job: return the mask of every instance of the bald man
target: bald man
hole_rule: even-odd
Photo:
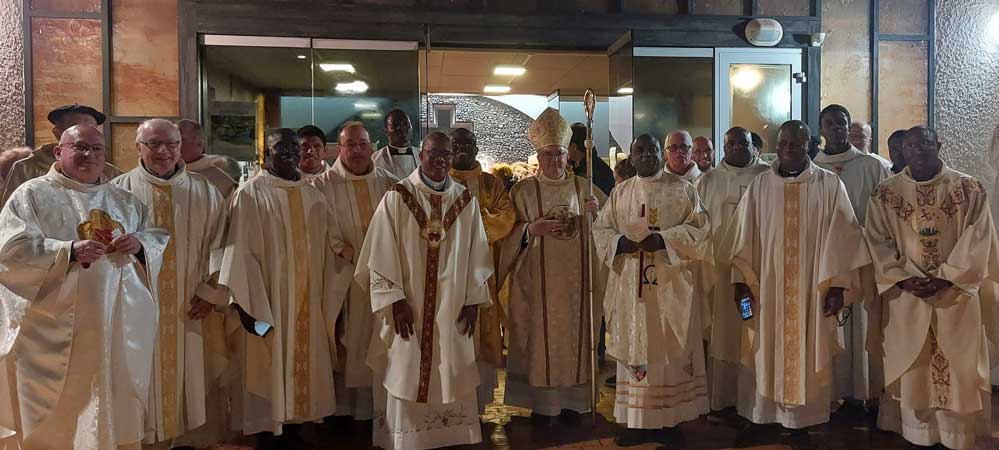
[[[689,132],[682,130],[670,132],[665,139],[663,147],[666,153],[666,163],[665,168],[666,172],[675,175],[688,182],[695,185],[702,172],[694,161],[692,156],[693,144],[693,140]]]
[[[479,375],[476,362],[474,338],[479,306],[491,304],[488,282],[493,270],[488,241],[478,204],[470,191],[449,177],[453,154],[450,138],[436,131],[425,138],[420,153],[421,165],[385,195],[374,214],[357,263],[356,276],[360,285],[370,286],[371,306],[376,318],[375,335],[367,359],[375,373],[375,423],[372,443],[387,450],[404,449],[416,450],[478,443],[482,440],[476,397]]]
[[[813,164],[807,155],[810,130],[804,122],[793,120],[784,123],[778,131],[777,158],[772,168],[754,179],[743,196],[736,215],[731,275],[735,294],[728,313],[741,317],[750,332],[748,345],[742,346],[738,412],[755,424],[778,423],[787,428],[799,429],[828,422],[832,397],[832,359],[842,346],[842,337],[836,317],[844,303],[854,300],[859,290],[855,282],[859,269],[871,262],[862,230],[855,217],[843,184],[835,174]]]
[[[0,329],[0,357],[13,366],[11,384],[17,390],[3,396],[14,400],[16,423],[2,422],[2,426],[18,433],[9,439],[25,449],[71,449],[95,450],[139,448],[145,434],[145,417],[157,330],[158,307],[155,298],[169,235],[165,230],[153,228],[151,212],[133,195],[110,184],[104,174],[107,149],[103,136],[93,125],[78,125],[67,128],[53,152],[56,161],[45,175],[23,183],[13,193],[0,214],[0,280],[4,289],[3,316],[8,318]]]
[[[46,175],[55,161],[54,151],[56,144],[50,143],[41,146],[25,158],[15,162],[5,178],[3,191],[0,195],[0,207],[4,204],[18,186],[31,179]],[[74,104],[60,107],[55,109],[48,114],[48,120],[53,125],[52,132],[56,141],[60,140],[63,132],[73,126],[78,125],[88,125],[96,127],[104,123],[106,116],[95,109],[84,105]],[[105,162],[103,175],[110,180],[123,172],[109,163]]]
[[[697,136],[693,141],[692,158],[697,165],[699,170],[703,173],[710,171],[714,167],[715,157],[715,151],[712,140],[705,136]]]
[[[135,195],[151,212],[151,224],[167,231],[172,237],[165,251],[160,283],[154,287],[159,303],[159,325],[150,395],[157,400],[150,403],[147,421],[153,433],[147,434],[145,442],[160,448],[185,445],[201,448],[218,443],[221,435],[224,398],[219,397],[217,384],[223,367],[216,365],[214,374],[208,371],[208,362],[213,359],[226,359],[226,354],[206,355],[205,339],[214,338],[218,348],[224,348],[224,331],[221,326],[221,311],[228,305],[228,290],[217,285],[217,269],[210,265],[212,253],[220,251],[225,222],[225,201],[217,190],[205,177],[188,172],[181,160],[181,132],[175,125],[165,119],[152,119],[140,124],[136,134],[136,145],[141,161],[138,167],[112,181],[115,185]],[[208,412],[212,412],[212,430],[207,429]],[[214,318],[214,328],[204,321],[210,316]],[[206,391],[215,396],[209,405]]]
[[[339,356],[335,375],[337,404],[336,415],[352,418],[359,421],[373,419],[372,391],[373,373],[365,361],[375,320],[371,310],[370,285],[358,283],[354,278],[358,254],[366,236],[375,210],[387,191],[399,181],[389,170],[374,166],[371,157],[373,150],[368,130],[359,122],[349,122],[341,128],[338,135],[338,157],[329,170],[312,182],[324,195],[333,209],[339,239],[344,245],[337,255],[340,261],[333,283],[346,289],[343,310],[336,323],[336,343]]]
[[[870,155],[876,159],[887,168],[891,169],[891,162],[878,154],[871,151],[872,133],[872,129],[869,123],[862,121],[854,121],[850,124],[848,137],[849,143],[862,152]]]

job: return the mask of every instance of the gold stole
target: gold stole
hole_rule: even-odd
[[[178,368],[177,329],[178,316],[177,293],[177,272],[175,228],[171,186],[152,184],[154,214],[156,225],[167,231],[171,237],[163,253],[163,262],[158,278],[160,370],[164,437],[168,439],[178,435],[179,421],[177,406],[177,372]]]
[[[428,399],[433,350],[433,338],[438,292],[438,276],[440,252],[440,244],[458,216],[472,199],[470,192],[466,189],[442,217],[442,205],[443,195],[431,194],[429,198],[431,206],[431,216],[429,220],[415,197],[403,184],[396,184],[392,189],[402,195],[404,202],[421,228],[421,236],[427,243],[425,290],[423,306],[423,323],[420,339],[420,370],[417,403],[427,403]]]
[[[551,376],[547,305],[547,279],[545,252],[545,237],[541,235],[539,248],[540,264],[541,301],[545,355],[545,378],[547,386],[551,384]],[[588,296],[589,274],[583,274],[580,286],[580,301],[582,305],[580,312],[577,348],[576,384],[582,383],[583,340],[589,331]],[[576,236],[580,243],[580,260],[584,265],[589,252],[587,235],[589,236],[588,222],[585,217],[586,213],[578,177],[573,177],[577,198],[582,214],[576,217],[580,233]],[[535,176],[534,180],[538,215],[539,218],[544,216],[540,181]]]
[[[800,207],[801,183],[787,183],[784,187],[784,206],[783,211],[784,225],[783,270],[783,354],[783,395],[785,404],[804,404],[802,381],[801,374],[804,369],[800,364],[804,359],[802,341],[804,337],[800,332],[802,323],[801,299],[799,286],[800,264]]]
[[[301,191],[298,187],[286,188],[290,214],[293,252],[296,257],[296,265],[294,277],[295,298],[293,299],[295,306],[295,327],[294,331],[295,341],[293,355],[294,407],[295,417],[305,417],[309,415],[310,385],[310,314],[309,275],[308,267],[298,267],[299,263],[307,264],[309,253]]]

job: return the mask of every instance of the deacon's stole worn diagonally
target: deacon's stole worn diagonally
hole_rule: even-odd
[[[425,289],[423,307],[423,323],[420,339],[420,367],[417,403],[427,403],[429,393],[437,301],[438,293],[438,274],[440,259],[440,244],[446,237],[447,232],[472,198],[470,191],[464,190],[461,195],[448,209],[446,213],[442,214],[443,195],[430,194],[431,215],[429,219],[417,200],[405,186],[400,183],[394,186],[393,190],[399,193],[421,229],[421,238],[426,241],[427,249]]]

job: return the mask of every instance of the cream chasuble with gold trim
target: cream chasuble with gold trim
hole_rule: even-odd
[[[166,230],[172,237],[164,252],[163,263],[158,282],[154,287],[159,303],[159,332],[153,359],[153,373],[147,422],[151,430],[146,439],[147,443],[169,441],[206,423],[206,376],[206,340],[213,338],[223,343],[222,329],[217,327],[211,330],[219,335],[209,337],[203,321],[193,321],[186,318],[194,295],[225,308],[228,304],[228,291],[214,281],[217,275],[210,265],[212,253],[221,247],[225,223],[225,205],[221,194],[203,176],[188,173],[182,162],[170,178],[162,179],[149,173],[141,163],[138,167],[111,182],[136,196],[150,211],[153,225]],[[221,312],[213,312],[217,323],[221,323]],[[226,354],[209,356],[225,359]]]
[[[152,228],[150,213],[135,196],[108,183],[106,179],[95,185],[81,184],[61,174],[53,167],[45,176],[28,181],[15,191],[0,215],[0,312],[0,357],[5,367],[0,372],[0,394],[4,407],[0,409],[0,436],[20,442],[20,448],[103,450],[138,445],[145,435],[144,421],[157,331],[157,305],[151,289],[157,285],[163,254],[170,238],[164,230]],[[70,259],[73,241],[89,239],[107,244],[124,234],[133,234],[143,246],[141,255],[108,254],[86,267]]]
[[[280,433],[284,423],[295,423],[319,420],[335,412],[333,379],[334,337],[333,323],[341,308],[347,287],[333,283],[337,264],[341,264],[334,255],[344,245],[337,240],[340,233],[326,197],[314,186],[305,180],[289,181],[262,170],[235,192],[232,200],[226,245],[219,282],[231,289],[234,301],[255,319],[273,326],[273,330],[262,337],[244,331],[245,354],[242,366],[241,422],[243,433],[271,432]]]
[[[945,166],[938,175],[925,182],[914,181],[908,168],[883,182],[874,192],[869,205],[866,230],[876,269],[878,289],[882,296],[885,321],[883,350],[887,393],[902,412],[901,423],[887,425],[889,429],[909,428],[933,431],[941,436],[935,439],[903,429],[902,436],[922,446],[939,442],[952,448],[969,448],[977,435],[990,435],[988,427],[976,427],[976,422],[989,415],[990,371],[989,347],[996,342],[995,298],[981,295],[983,284],[999,282],[999,245],[985,189],[978,180]],[[921,299],[896,287],[897,283],[912,277],[934,276],[952,282],[953,286],[929,298]],[[923,421],[915,425],[906,419],[913,413]]]
[[[748,284],[757,300],[755,317],[743,322],[742,364],[751,372],[740,378],[739,413],[757,423],[779,422],[785,426],[798,428],[828,421],[831,390],[832,357],[842,350],[843,335],[835,317],[823,317],[824,297],[831,287],[845,288],[846,304],[851,303],[860,292],[859,269],[871,262],[861,228],[857,222],[844,186],[836,175],[811,163],[799,176],[785,178],[778,175],[779,161],[771,169],[754,179],[742,199],[737,213],[732,276],[732,281]],[[734,316],[739,314],[733,301],[730,311]]]

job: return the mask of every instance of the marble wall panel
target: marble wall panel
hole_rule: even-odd
[[[810,0],[758,0],[758,9],[759,15],[770,16],[810,16]]]
[[[32,92],[34,146],[56,141],[46,114],[56,107],[73,103],[87,104],[100,110],[103,103],[101,45],[101,24],[100,20],[76,19],[33,18],[31,22]]]
[[[137,128],[139,124],[135,123],[114,123],[111,128],[111,134],[112,140],[110,157],[110,162],[125,172],[134,168],[138,165],[139,157],[135,141]]]
[[[112,112],[119,116],[179,116],[178,12],[176,0],[115,0],[112,4],[113,29],[112,82]]]
[[[856,120],[871,121],[871,64],[869,22],[869,0],[823,0],[822,5],[822,23],[821,28],[829,33],[822,47],[821,70],[822,77],[821,102],[823,106],[833,103],[841,104],[850,110],[852,118]]]
[[[25,142],[25,113],[23,39],[21,24],[23,4],[21,0],[8,0],[9,7],[0,8],[0,151],[15,147],[23,146]]]
[[[623,12],[628,13],[653,14],[679,14],[678,2],[675,0],[623,0],[622,5]]]
[[[879,0],[879,33],[884,34],[921,35],[928,33],[928,11],[927,0]],[[937,1],[938,4],[946,3]]]
[[[927,44],[923,42],[883,41],[879,43],[879,66],[878,87],[879,91],[878,114],[878,134],[879,150],[887,150],[887,139],[896,129],[907,129],[913,126],[927,123]]]
[[[37,11],[62,12],[100,12],[101,8],[101,0],[24,0],[30,1],[31,9]]]

